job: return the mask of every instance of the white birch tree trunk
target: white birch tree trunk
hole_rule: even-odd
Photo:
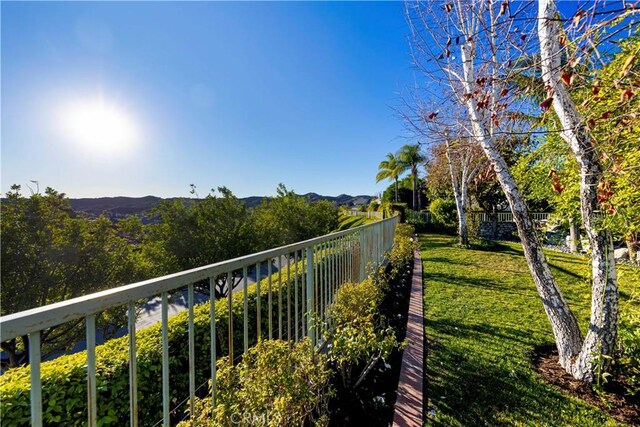
[[[617,332],[618,314],[618,291],[612,237],[610,231],[599,226],[597,217],[598,207],[597,187],[602,177],[602,172],[595,146],[585,122],[579,113],[567,88],[561,82],[562,65],[560,47],[561,28],[558,19],[558,12],[554,0],[538,0],[538,33],[541,55],[543,80],[553,98],[552,105],[558,117],[562,129],[561,136],[569,145],[578,163],[580,172],[580,195],[582,220],[592,249],[592,292],[590,325],[581,350],[570,371],[575,378],[593,382],[598,370],[606,368],[610,359],[601,357],[609,355],[613,352]]]
[[[483,112],[477,107],[477,102],[473,97],[469,97],[466,102],[475,138],[483,150],[494,170],[497,178],[510,205],[523,247],[525,257],[552,328],[559,353],[560,364],[569,372],[575,358],[579,354],[582,342],[582,337],[576,319],[561,293],[551,272],[539,241],[534,224],[530,217],[523,197],[515,181],[490,132]],[[467,41],[461,45],[461,57],[463,65],[463,74],[462,82],[465,92],[471,94],[474,90],[472,86],[474,79],[473,55],[475,46],[473,41]],[[469,35],[465,39],[470,40]]]
[[[458,177],[457,165],[453,158],[453,153],[449,141],[445,140],[446,148],[446,155],[452,182],[452,185],[456,207],[458,220],[458,231],[459,243],[464,246],[469,246],[468,229],[466,211],[467,192],[466,175],[466,168],[463,166],[462,173],[462,177]]]

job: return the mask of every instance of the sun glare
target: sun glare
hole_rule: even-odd
[[[134,122],[127,113],[116,105],[108,103],[103,100],[89,102],[77,103],[64,110],[61,118],[61,122],[65,136],[78,147],[89,154],[104,156],[120,156],[126,154],[132,150],[138,142],[138,133]]]

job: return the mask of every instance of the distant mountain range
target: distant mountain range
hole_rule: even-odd
[[[74,211],[86,213],[91,216],[97,216],[103,214],[109,217],[115,218],[131,215],[140,215],[147,212],[162,200],[168,200],[185,199],[183,198],[172,198],[164,199],[155,196],[135,197],[127,197],[119,196],[115,197],[85,198],[71,199],[69,200]],[[325,196],[314,193],[308,193],[300,196],[307,198],[311,202],[326,200],[337,206],[358,206],[364,204],[368,204],[375,197],[365,195],[353,196],[342,194],[336,197],[330,196]],[[263,196],[254,196],[239,199],[249,208],[253,208],[260,204],[265,197]],[[190,199],[198,201],[202,199]]]

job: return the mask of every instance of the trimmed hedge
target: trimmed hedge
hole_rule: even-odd
[[[66,355],[41,364],[43,414],[44,425],[57,425],[80,426],[87,422],[86,350],[72,355]],[[129,392],[128,337],[124,336],[96,347],[98,425],[122,425],[129,423]],[[162,417],[162,392],[161,383],[162,367],[161,324],[159,323],[136,333],[139,423],[143,425],[153,425]],[[184,310],[168,320],[169,339],[170,400],[173,409],[188,396],[188,311]],[[2,403],[2,425],[7,426],[30,425],[30,377],[29,366],[11,369],[0,377],[0,399]],[[210,343],[209,302],[194,307],[194,313],[196,385],[203,384],[210,376]],[[217,355],[223,356],[228,354],[228,298],[215,302],[217,341]],[[234,352],[236,357],[242,353],[244,347],[243,321],[244,305],[243,292],[236,292],[233,296]],[[278,298],[282,287],[283,321],[285,325],[287,304],[286,280],[280,285],[278,272],[272,275],[272,318],[274,333],[277,334],[278,316]],[[248,287],[249,335],[249,346],[257,342],[257,307],[256,284]],[[264,337],[268,337],[268,279],[262,279],[261,284],[261,330]],[[304,284],[304,274],[299,267],[299,281]],[[292,303],[294,286],[290,286],[291,298]],[[292,283],[294,276],[292,267],[291,277]],[[283,280],[287,271],[283,269]]]

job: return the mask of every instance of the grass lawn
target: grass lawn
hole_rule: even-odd
[[[531,361],[531,354],[536,346],[553,343],[552,332],[524,259],[520,243],[500,243],[491,251],[465,250],[455,247],[456,239],[449,236],[427,234],[420,237],[424,271],[426,344],[427,348],[425,375],[427,397],[427,425],[458,426],[506,426],[521,425],[544,426],[616,426],[618,422],[597,408],[587,404],[544,382],[535,371]],[[586,258],[550,251],[547,254],[555,275],[565,296],[584,329],[588,323],[590,299],[588,276],[590,267]],[[640,311],[638,302],[628,302],[632,292],[640,293],[640,269],[622,266],[618,268],[621,309]]]

